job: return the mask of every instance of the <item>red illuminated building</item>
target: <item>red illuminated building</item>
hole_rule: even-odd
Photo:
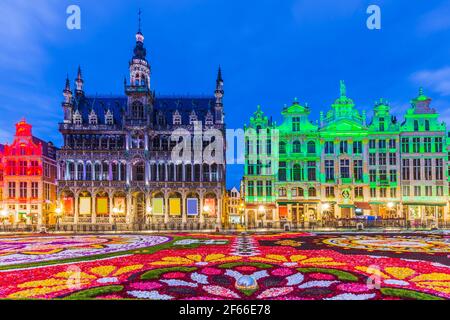
[[[56,160],[55,162],[56,149],[51,142],[46,142],[32,135],[32,126],[23,120],[16,124],[16,131],[13,142],[0,147],[0,182],[2,189],[0,196],[1,204],[2,208],[1,213],[1,221],[4,225],[31,226],[31,225],[39,227],[46,225],[55,223],[54,213],[56,202]]]

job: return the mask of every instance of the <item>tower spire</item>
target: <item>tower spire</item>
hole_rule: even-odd
[[[76,86],[76,92],[77,96],[82,95],[83,95],[83,89],[84,81],[82,75],[81,67],[79,65],[78,68],[77,77],[75,82]]]
[[[217,77],[217,84],[220,84],[218,83],[223,82],[222,73],[221,66],[219,65]]]
[[[139,7],[138,18],[138,32],[141,33],[141,17],[142,11]]]
[[[346,95],[346,87],[344,81],[345,80],[340,80],[340,95],[341,97],[345,97]]]

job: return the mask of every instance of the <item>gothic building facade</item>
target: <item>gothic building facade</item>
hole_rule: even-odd
[[[144,44],[144,37],[139,27],[136,37],[136,44],[129,66],[129,80],[124,82],[125,96],[90,96],[85,93],[83,76],[79,68],[73,92],[68,78],[66,82],[63,101],[64,119],[59,128],[65,143],[57,155],[58,175],[58,228],[66,230],[101,230],[186,229],[213,229],[220,226],[225,188],[225,160],[223,94],[223,81],[220,67],[217,77],[214,96],[157,96],[151,87],[151,69]]]

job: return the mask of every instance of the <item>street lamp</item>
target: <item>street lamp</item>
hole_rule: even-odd
[[[322,204],[322,210],[324,211],[328,211],[330,208],[330,204],[329,203],[326,203]]]
[[[264,206],[262,205],[261,204],[258,208],[258,212],[261,214],[264,214],[266,211]]]
[[[57,222],[57,228],[59,229],[60,218],[62,213],[62,209],[59,207],[58,206],[55,210]]]
[[[148,223],[148,221],[152,214],[152,210],[153,210],[151,206],[149,206],[151,205],[147,206],[146,211],[146,223]]]
[[[392,202],[388,202],[387,205],[388,208],[391,209],[394,207],[394,203]]]

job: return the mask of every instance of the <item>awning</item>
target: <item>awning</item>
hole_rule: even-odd
[[[339,204],[339,207],[344,208],[354,208],[355,206],[351,204]]]
[[[409,202],[403,202],[403,205],[407,205],[422,206],[440,206],[440,207],[448,205],[445,203],[425,203]]]
[[[357,208],[365,210],[371,210],[371,207],[369,203],[367,202],[354,202],[354,204]]]

